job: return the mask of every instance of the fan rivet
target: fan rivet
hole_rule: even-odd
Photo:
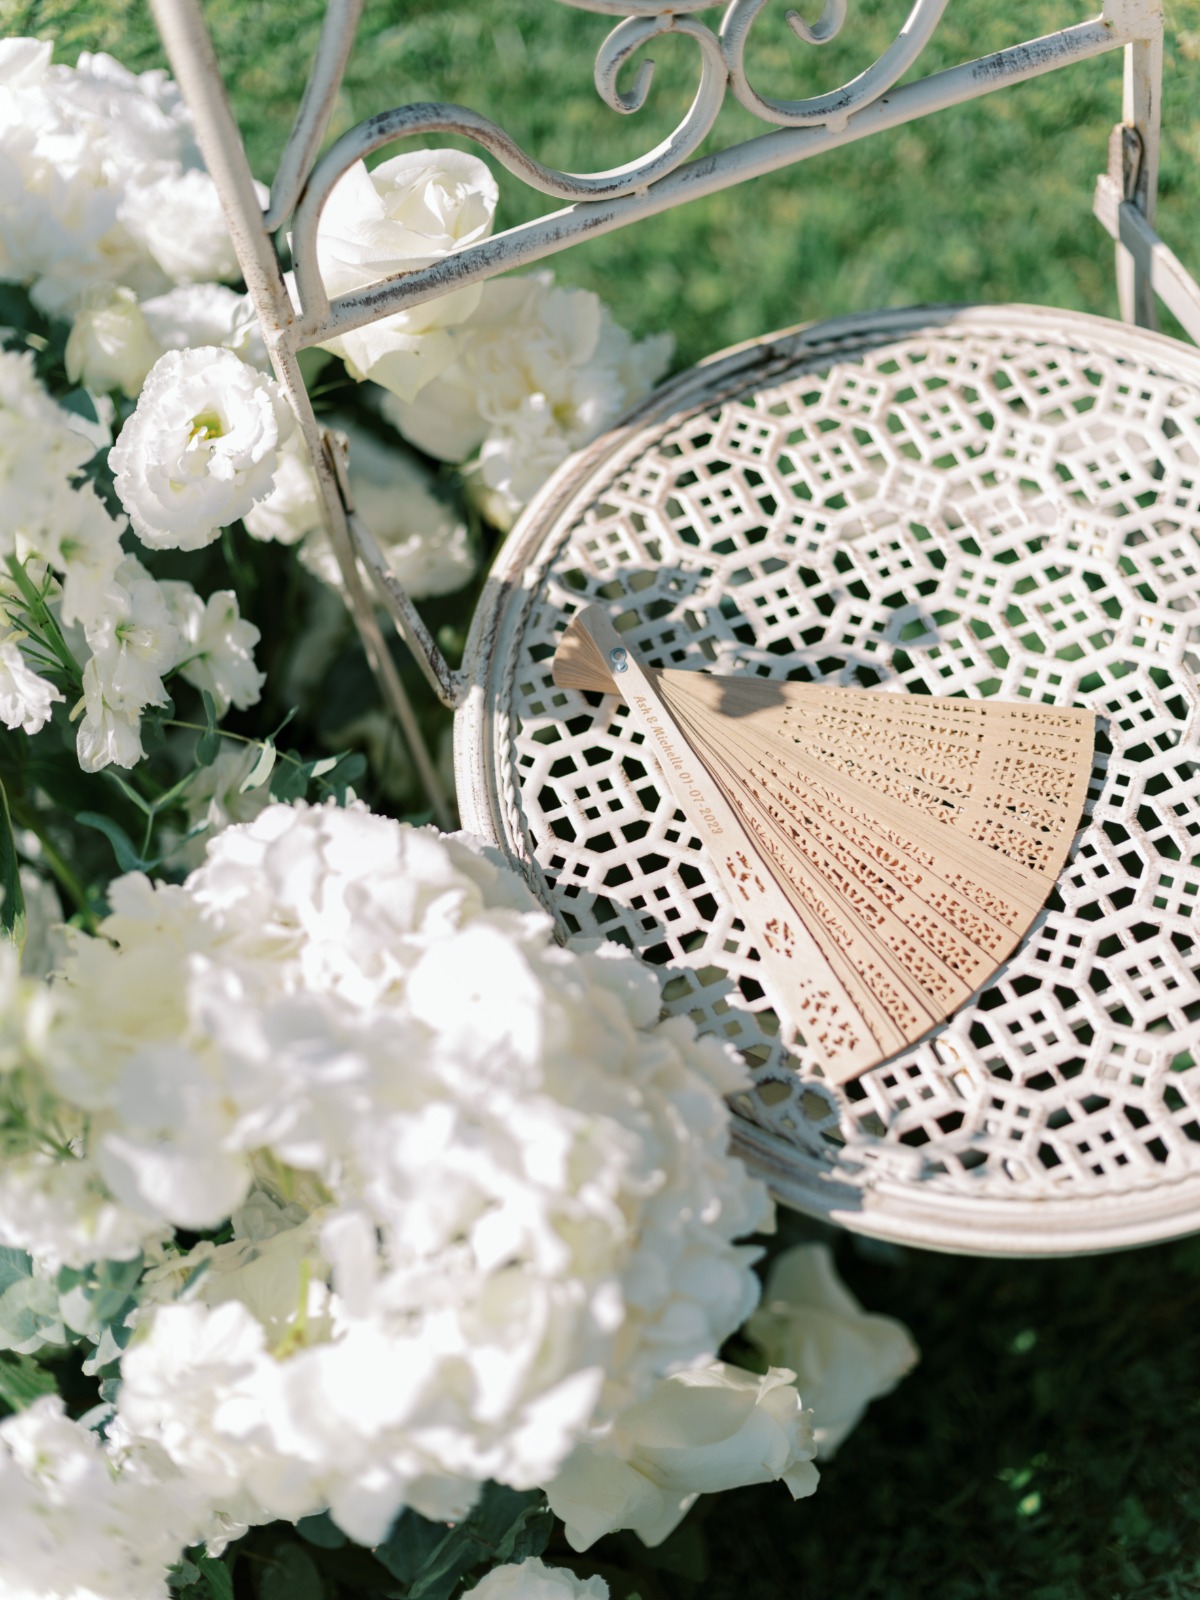
[[[609,660],[615,673],[622,673],[627,670],[628,663],[627,650],[622,647],[616,647],[610,651]]]

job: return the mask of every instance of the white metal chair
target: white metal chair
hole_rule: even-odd
[[[217,183],[274,361],[318,466],[330,527],[365,644],[405,730],[414,726],[366,596],[373,584],[440,697],[456,710],[456,767],[463,824],[501,845],[567,930],[620,937],[665,967],[665,1005],[736,1041],[753,1065],[756,1088],[738,1101],[737,1145],[787,1202],[871,1235],[945,1249],[1020,1255],[1116,1248],[1200,1228],[1200,959],[1190,921],[1200,890],[1200,353],[1152,332],[1156,293],[1200,340],[1200,290],[1153,230],[1163,41],[1160,0],[1107,0],[1099,18],[896,88],[937,26],[947,0],[916,0],[896,42],[868,71],[836,92],[793,103],[763,99],[748,82],[745,43],[766,2],[688,0],[561,0],[620,18],[597,56],[596,87],[614,110],[635,110],[646,96],[646,69],[623,94],[617,75],[650,39],[669,32],[694,39],[702,62],[695,101],[675,133],[644,160],[584,177],[546,169],[483,117],[457,106],[413,105],[369,119],[315,159],[351,42],[361,0],[332,0],[311,80],[263,216],[195,0],[154,0],[157,21]],[[299,350],[456,286],[539,260],[570,243],[936,110],[1117,47],[1126,50],[1125,103],[1094,210],[1116,242],[1122,323],[1028,306],[867,313],[768,337],[681,375],[556,473],[510,535],[486,586],[461,673],[451,672],[346,501],[299,375]],[[1075,701],[1102,714],[1089,814],[1055,897],[1009,964],[941,1029],[836,1094],[807,1065],[803,1043],[769,989],[726,894],[613,701],[554,688],[549,659],[573,611],[598,600],[649,661],[948,693]],[[374,288],[329,302],[316,265],[315,230],[324,200],[349,163],[400,137],[461,133],[566,208]],[[728,93],[773,127],[762,138],[692,161]],[[270,236],[290,216],[301,310],[293,311]],[[847,0],[828,0],[819,22],[792,26],[810,44],[843,28]]]

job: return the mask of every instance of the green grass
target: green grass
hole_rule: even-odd
[[[656,1557],[618,1536],[579,1561],[580,1571],[604,1570],[622,1597],[635,1587],[646,1600],[1068,1600],[1159,1600],[1200,1594],[1200,1242],[1064,1263],[993,1263],[857,1249],[843,1238],[840,1265],[865,1302],[907,1320],[925,1352],[921,1368],[868,1417],[826,1473],[817,1498],[792,1506],[778,1485],[706,1501]],[[775,327],[861,308],[937,300],[1027,300],[1113,314],[1112,247],[1090,215],[1091,192],[1120,103],[1120,61],[1107,56],[574,249],[554,263],[561,280],[595,288],[636,331],[673,330],[683,363]],[[651,108],[622,121],[601,107],[590,87],[590,53],[604,20],[539,0],[372,0],[336,119],[339,130],[372,112],[413,99],[453,99],[489,114],[543,160],[584,170],[632,159],[662,136],[689,97],[695,62],[686,41],[662,41]],[[266,179],[286,133],[320,18],[318,0],[210,0],[207,10],[255,168]],[[1169,9],[1160,229],[1194,267],[1200,257],[1200,0],[1174,0]],[[755,77],[766,92],[792,95],[829,86],[861,69],[896,30],[908,0],[867,0],[840,41],[817,54],[788,41],[779,4],[762,22]],[[141,0],[0,0],[0,25],[54,37],[68,62],[80,48],[109,50],[135,68],[161,62]],[[922,69],[946,65],[1089,14],[1077,0],[955,0]],[[501,173],[506,224],[542,207]],[[718,125],[723,141],[762,131],[735,106]]]

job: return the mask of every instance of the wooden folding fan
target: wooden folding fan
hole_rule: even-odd
[[[1018,944],[1053,886],[1079,821],[1092,765],[1094,714],[1073,708],[913,695],[654,668],[639,661],[600,607],[590,605],[571,622],[554,657],[554,681],[561,687],[621,694],[676,802],[705,844],[780,996],[827,1077],[839,1083],[879,1063],[946,1018],[988,979]]]

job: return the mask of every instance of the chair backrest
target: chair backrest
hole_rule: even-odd
[[[359,626],[393,707],[407,731],[412,720],[378,634],[355,562],[357,552],[434,689],[447,706],[459,705],[467,688],[451,671],[360,522],[347,517],[337,459],[313,417],[297,359],[300,351],[446,292],[543,259],[570,245],[920,117],[1115,49],[1125,50],[1124,106],[1112,137],[1109,170],[1098,179],[1094,211],[1115,239],[1121,312],[1124,320],[1154,327],[1156,291],[1194,337],[1200,340],[1200,290],[1154,231],[1163,51],[1163,0],[1105,0],[1100,16],[901,85],[946,11],[948,0],[916,0],[893,44],[866,71],[832,92],[792,102],[768,98],[753,88],[746,62],[747,43],[769,0],[727,0],[718,23],[700,20],[718,9],[712,0],[554,0],[577,9],[620,18],[599,47],[595,69],[596,90],[616,113],[637,112],[646,102],[654,66],[643,56],[627,91],[618,82],[651,40],[668,34],[685,36],[697,46],[700,77],[692,105],[673,133],[641,159],[602,173],[578,174],[547,168],[486,117],[460,106],[430,102],[403,106],[360,121],[318,157],[364,0],[329,0],[313,68],[264,213],[258,200],[197,0],[151,0],[160,33],[224,204],[246,281],[262,322],[277,374],[289,395],[317,467],[332,537]],[[449,133],[476,142],[515,177],[567,206],[357,292],[329,298],[317,263],[316,238],[322,210],[339,179],[356,161],[395,141]],[[729,95],[772,130],[704,157],[696,156]],[[791,12],[787,17],[801,46],[818,46],[846,27],[850,0],[826,0],[820,18],[810,25]],[[272,236],[290,217],[296,298],[285,285]]]

